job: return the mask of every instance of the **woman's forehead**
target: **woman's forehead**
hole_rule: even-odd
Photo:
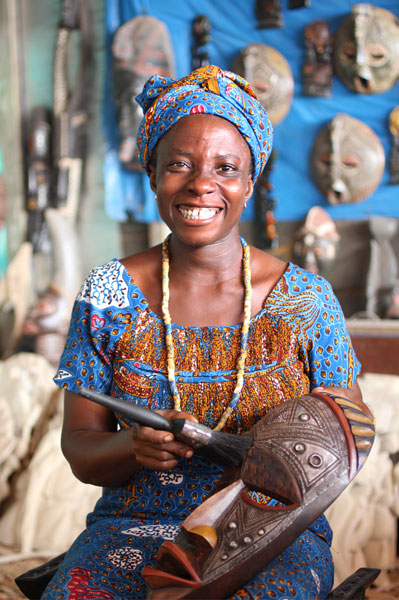
[[[206,135],[210,136],[210,140],[214,139],[218,141],[224,139],[235,145],[237,144],[247,149],[248,153],[250,153],[249,147],[238,129],[230,122],[222,117],[216,115],[204,114],[194,114],[180,119],[166,132],[159,141],[158,144],[168,146],[173,143],[178,138],[184,142],[190,143],[198,140],[200,135]]]

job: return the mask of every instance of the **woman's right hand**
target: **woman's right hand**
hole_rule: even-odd
[[[156,470],[167,470],[175,467],[181,458],[190,458],[193,454],[193,449],[186,444],[175,439],[172,433],[164,431],[158,431],[151,428],[135,424],[131,430],[133,443],[133,448],[137,463],[141,466]],[[157,412],[168,419],[181,418],[197,422],[197,420],[191,413],[169,410],[158,410]]]
[[[136,426],[124,429],[119,429],[114,415],[109,409],[70,391],[65,391],[64,416],[61,445],[63,452],[77,478],[84,482],[103,487],[119,485],[126,481],[136,470],[144,466],[152,469],[161,470],[173,468],[183,456],[188,457],[192,456],[193,450],[187,445],[174,439],[171,433],[164,431],[156,431],[150,428]],[[167,418],[183,418],[196,421],[195,417],[189,413],[170,410],[161,410],[160,413]]]

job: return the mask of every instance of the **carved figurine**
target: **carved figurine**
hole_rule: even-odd
[[[238,53],[233,62],[231,69],[245,78],[250,84],[259,100],[266,109],[273,125],[277,124],[283,120],[290,110],[294,91],[294,79],[290,66],[283,55],[273,47],[260,43],[252,43]]]
[[[49,242],[46,230],[44,214],[46,209],[51,205],[50,201],[52,178],[52,157],[51,152],[52,142],[51,112],[44,106],[38,106],[33,109],[31,114],[28,139],[27,162],[27,197],[26,202],[27,216],[27,240],[32,243],[33,251],[36,252],[40,251],[49,252]]]
[[[336,74],[347,87],[354,92],[362,94],[374,94],[384,92],[392,88],[399,76],[399,23],[397,18],[391,11],[365,3],[353,4],[351,14],[343,21],[336,34],[334,46],[334,66]]]
[[[310,168],[313,179],[317,187],[332,205],[361,202],[372,194],[380,183],[385,168],[385,153],[379,138],[369,126],[345,113],[338,113],[318,134],[312,148],[310,159]]]
[[[330,97],[333,77],[333,66],[332,62],[333,48],[333,39],[327,20],[319,20],[311,23],[304,28],[304,39],[306,47],[306,56],[302,71],[304,86],[303,90],[304,94],[309,96]]]
[[[295,9],[297,9],[305,7],[310,7],[311,5],[311,0],[289,0],[289,8],[290,10]]]
[[[55,48],[53,79],[52,160],[56,168],[56,180],[52,206],[62,210],[66,217],[72,221],[77,221],[81,198],[81,193],[89,144],[88,144],[91,121],[95,70],[94,50],[95,42],[93,7],[91,0],[69,0],[58,3],[61,12]]]
[[[81,280],[81,268],[76,228],[58,209],[47,208],[45,212],[45,218],[52,245],[52,251],[54,262],[52,279],[46,291],[42,293],[28,312],[22,330],[22,343],[27,345],[30,341],[31,350],[43,356],[53,365],[57,365],[64,346],[69,324],[70,315],[75,297],[79,289]]]
[[[282,9],[281,4],[279,0],[257,0],[256,5],[256,15],[258,22],[258,29],[272,28],[276,28],[283,27],[284,24],[282,14]]]
[[[388,164],[389,170],[391,177],[389,183],[392,185],[399,185],[399,106],[396,106],[391,112],[389,116],[389,129],[393,139],[392,142],[392,146]]]
[[[385,317],[389,319],[399,319],[399,277],[396,281],[392,291],[390,302],[386,312]]]
[[[114,97],[116,108],[116,116],[120,140],[119,145],[119,158],[126,169],[134,171],[143,171],[137,159],[136,139],[139,125],[143,115],[142,109],[134,98],[141,92],[145,82],[153,74],[170,77],[175,77],[173,49],[169,33],[164,23],[152,16],[140,16],[132,19],[123,24],[116,32],[112,43]]]
[[[255,185],[254,196],[254,223],[256,230],[258,247],[266,249],[274,249],[278,247],[279,241],[274,211],[276,206],[276,199],[270,195],[274,187],[270,180],[270,174],[273,168],[273,164],[275,159],[275,154],[273,150],[271,155],[262,174]]]
[[[209,53],[203,48],[209,43],[210,39],[211,24],[208,18],[204,15],[198,15],[193,22],[192,30],[194,39],[193,49],[192,66],[192,70],[209,65]]]
[[[397,285],[399,276],[398,263],[392,244],[392,239],[397,233],[399,225],[398,219],[381,216],[374,216],[369,219],[369,226],[371,235],[369,267],[366,288],[366,315],[393,318],[396,307],[395,297],[396,297],[395,289]]]
[[[2,157],[0,152],[0,281],[1,281],[6,271],[8,259],[7,261],[8,254],[7,243],[7,231],[6,227],[7,211],[7,201],[6,186],[2,170]]]
[[[183,522],[180,532],[173,542],[167,541],[161,546],[155,566],[145,566],[142,573],[152,589],[151,600],[193,598],[227,598],[284,549],[335,500],[355,476],[370,452],[375,434],[373,420],[355,404],[339,397],[313,393],[284,402],[272,410],[254,426],[250,433],[254,440],[239,472],[225,473],[222,489],[211,496]],[[265,495],[276,500],[276,506],[266,506],[262,501]]]
[[[293,257],[295,263],[304,268],[311,272],[326,275],[333,266],[336,260],[340,238],[334,222],[328,213],[321,206],[314,206],[309,210],[304,224],[297,232],[295,236],[295,241],[293,249]]]

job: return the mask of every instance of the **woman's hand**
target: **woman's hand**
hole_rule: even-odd
[[[172,433],[163,431],[158,431],[151,428],[136,424],[132,429],[133,450],[136,458],[137,463],[141,466],[156,470],[167,470],[175,467],[180,459],[184,457],[189,459],[193,454],[193,449],[189,446],[175,439]],[[192,414],[168,409],[155,411],[168,419],[179,418],[199,422]]]
[[[86,483],[101,486],[113,486],[122,484],[136,471],[144,466],[159,470],[173,468],[182,456],[192,456],[193,450],[189,446],[174,439],[171,433],[164,431],[159,431],[146,427],[118,428],[115,416],[109,409],[70,391],[65,391],[64,416],[61,445],[63,452],[77,478]],[[168,418],[181,418],[197,421],[195,417],[189,413],[170,410],[162,410],[158,412]]]

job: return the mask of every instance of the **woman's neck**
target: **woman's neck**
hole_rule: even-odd
[[[198,285],[215,285],[222,284],[238,277],[242,280],[242,247],[240,239],[238,235],[234,238],[228,238],[217,243],[204,246],[190,246],[183,243],[172,235],[169,245],[170,259],[170,268],[171,278],[194,283]]]

